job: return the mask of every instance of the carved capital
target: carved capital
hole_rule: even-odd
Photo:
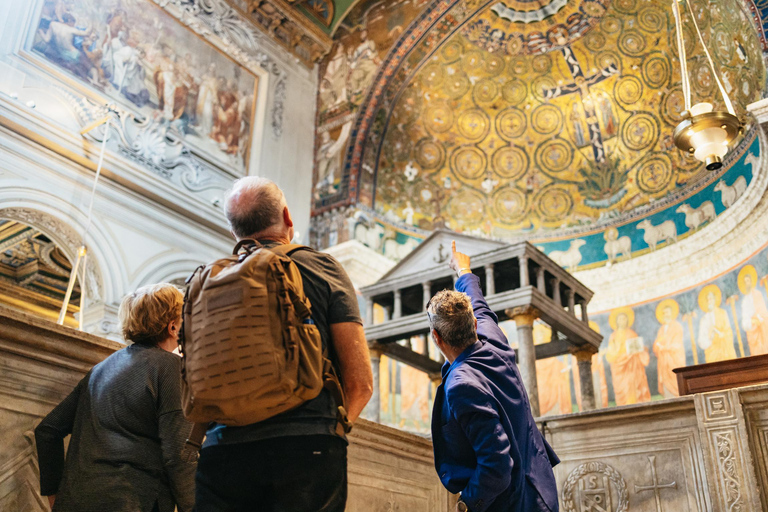
[[[590,346],[581,346],[583,347],[574,348],[570,353],[576,358],[578,362],[584,362],[588,361],[591,362],[592,358],[599,351],[595,348]]]
[[[532,326],[534,321],[540,316],[540,313],[537,309],[530,305],[519,306],[505,310],[506,315],[510,318],[519,326]]]

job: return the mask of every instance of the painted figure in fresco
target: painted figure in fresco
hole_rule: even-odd
[[[604,350],[601,350],[592,356],[592,370],[593,386],[595,397],[595,403],[597,407],[607,408],[609,405],[607,381],[605,371],[605,366],[603,362]],[[576,357],[571,355],[571,365],[576,395],[577,406],[582,410],[580,379]],[[589,321],[589,327],[600,334],[600,327],[595,321]]]
[[[656,310],[656,316],[661,326],[658,331],[653,347],[653,351],[657,359],[658,389],[659,393],[666,398],[680,396],[676,376],[672,370],[684,366],[686,362],[685,349],[683,342],[683,325],[677,321],[679,313],[679,304],[673,299],[665,299],[658,304]]]
[[[214,63],[211,63],[206,74],[202,77],[198,94],[196,105],[196,117],[197,125],[202,133],[206,136],[210,136],[213,132],[214,118],[218,94],[218,81],[216,73],[216,67]]]
[[[598,104],[603,124],[605,134],[607,138],[613,137],[616,133],[617,127],[616,129],[617,124],[609,97],[603,94],[598,97]]]
[[[340,154],[346,143],[352,126],[352,121],[348,121],[343,127],[337,140],[333,140],[328,131],[324,131],[321,135],[321,143],[318,149],[316,159],[318,168],[315,188],[318,193],[328,192],[332,192],[341,165]]]
[[[368,31],[364,28],[360,33],[360,42],[358,46],[350,52],[349,58],[350,74],[349,87],[352,94],[357,96],[362,95],[372,79],[379,65],[379,59],[375,42],[368,38]]]
[[[609,323],[614,330],[609,339],[609,346],[604,356],[610,365],[616,404],[620,406],[650,401],[651,397],[645,369],[650,361],[649,351],[635,331],[631,329],[634,319],[634,312],[630,307],[613,310],[609,318]]]
[[[341,43],[337,43],[336,50],[332,58],[328,63],[320,84],[320,95],[322,103],[326,110],[331,110],[338,106],[345,104],[348,100],[347,83],[350,68],[348,58]]]
[[[748,265],[740,270],[738,277],[739,289],[744,296],[741,305],[741,318],[742,326],[746,332],[750,355],[768,354],[768,311],[762,293],[757,287],[757,273],[754,266]]]
[[[734,346],[734,336],[730,321],[725,310],[719,307],[722,300],[722,292],[716,284],[711,284],[704,287],[699,294],[698,300],[700,308],[705,312],[700,321],[699,327],[698,346],[705,351],[705,360],[707,363],[737,358]]]
[[[569,117],[574,129],[575,141],[577,147],[584,147],[587,143],[582,123],[582,117],[579,108],[578,102],[572,102],[572,111]]]
[[[572,412],[572,400],[570,382],[570,366],[558,356],[536,360],[537,381],[543,384],[539,388],[539,396],[540,412],[542,416],[550,414],[567,414]],[[533,328],[534,345],[539,345],[551,342],[552,330],[544,324],[536,324]]]
[[[75,16],[65,11],[62,16],[62,21],[53,20],[49,22],[46,30],[38,29],[37,33],[40,39],[47,44],[46,53],[65,68],[82,78],[88,78],[90,66],[86,56],[81,50],[75,46],[75,37],[87,37],[92,31],[90,26],[84,29],[77,28]]]

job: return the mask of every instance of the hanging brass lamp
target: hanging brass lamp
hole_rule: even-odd
[[[706,169],[712,171],[720,169],[731,144],[744,131],[744,123],[736,116],[733,106],[716,70],[710,53],[704,42],[689,0],[672,0],[672,4],[676,28],[678,51],[681,66],[682,86],[686,110],[682,114],[683,120],[674,130],[674,142],[678,148],[691,154],[698,160],[705,163]],[[716,82],[724,101],[727,111],[714,111],[712,103],[703,102],[691,106],[691,92],[682,26],[679,3],[687,2],[688,10]]]

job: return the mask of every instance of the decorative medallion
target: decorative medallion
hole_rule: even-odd
[[[671,68],[669,62],[666,57],[659,53],[655,53],[645,60],[642,69],[643,78],[650,87],[655,88],[661,88],[667,83],[670,78],[671,72]]]
[[[462,45],[457,41],[451,41],[444,45],[441,49],[441,53],[445,62],[449,64],[457,61],[461,57],[462,51]]]
[[[552,139],[540,145],[535,154],[536,162],[544,171],[548,171],[555,174],[566,170],[570,167],[573,160],[573,150],[567,142],[561,139]]]
[[[478,82],[475,86],[473,91],[474,99],[479,103],[488,103],[493,101],[499,95],[499,86],[492,78],[487,78]]]
[[[526,83],[518,79],[512,79],[505,82],[501,89],[502,96],[505,102],[513,106],[515,106],[519,104],[526,98],[528,89]]]
[[[653,33],[659,32],[667,28],[667,19],[659,8],[655,5],[651,5],[641,9],[637,16],[638,24],[640,28],[648,32]]]
[[[429,130],[436,133],[442,133],[448,131],[453,125],[453,111],[446,103],[431,103],[426,109],[424,113],[424,121],[427,128]]]
[[[535,131],[543,135],[550,135],[560,131],[562,128],[563,117],[561,111],[555,106],[548,104],[543,104],[536,108],[532,115],[532,126]]]
[[[614,96],[623,107],[628,107],[638,102],[642,98],[643,90],[643,85],[640,79],[632,75],[626,76],[617,81],[614,87]]]
[[[510,107],[501,112],[496,119],[496,128],[498,133],[501,138],[509,142],[513,142],[524,134],[527,127],[527,123],[525,115],[522,111],[514,107]]]
[[[465,187],[450,196],[448,203],[448,212],[452,219],[459,219],[463,229],[465,229],[465,225],[473,227],[481,222],[485,215],[485,197],[481,192]]]
[[[661,113],[664,120],[669,124],[674,126],[675,125],[683,120],[682,113],[685,109],[684,97],[681,88],[675,88],[666,94],[663,99]]]
[[[459,133],[470,142],[476,142],[485,138],[489,131],[490,127],[490,123],[487,114],[478,108],[464,111],[458,118],[457,124]]]
[[[564,512],[585,512],[589,511],[618,512],[627,512],[629,508],[628,492],[626,482],[620,473],[610,465],[600,462],[589,462],[580,465],[569,474],[562,488],[561,497]]]
[[[521,191],[508,185],[497,190],[493,197],[493,208],[495,216],[504,223],[513,224],[522,220],[526,212],[526,195]]]
[[[473,180],[481,177],[485,171],[487,162],[485,155],[480,149],[472,145],[470,146],[463,146],[456,149],[451,157],[451,167],[457,175],[467,180]]]
[[[628,30],[623,32],[619,40],[619,48],[622,53],[631,56],[637,56],[642,55],[646,47],[646,42],[642,33],[636,30]]]
[[[421,80],[425,87],[432,88],[438,87],[443,83],[445,76],[444,68],[437,64],[430,64],[425,67],[421,75]]]
[[[415,157],[417,162],[423,170],[428,170],[440,168],[444,164],[445,156],[445,150],[441,143],[433,139],[426,138],[418,142],[415,148]]]
[[[571,212],[574,206],[572,194],[565,189],[555,185],[544,188],[534,199],[537,212],[544,222],[562,222]]]
[[[656,194],[665,190],[671,182],[673,177],[673,167],[669,157],[663,154],[655,154],[641,163],[637,171],[636,181],[639,189],[648,194]]]
[[[622,131],[622,139],[624,143],[629,149],[637,151],[648,148],[655,144],[659,135],[659,129],[658,122],[650,113],[637,113],[632,115],[624,125]]]
[[[507,146],[499,149],[493,154],[492,163],[494,172],[500,177],[505,179],[514,180],[518,179],[527,171],[529,163],[529,159],[526,153],[522,148],[515,146]]]
[[[466,94],[469,90],[471,86],[471,82],[465,73],[461,72],[457,72],[448,76],[444,82],[443,88],[446,94],[452,99],[457,100]]]

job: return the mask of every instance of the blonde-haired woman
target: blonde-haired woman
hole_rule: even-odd
[[[54,512],[173,512],[175,506],[182,512],[193,509],[195,464],[182,459],[182,447],[192,427],[182,415],[180,393],[180,358],[171,353],[177,346],[181,323],[183,296],[174,285],[158,284],[143,287],[124,298],[119,311],[122,332],[126,340],[134,343],[93,367],[69,396],[46,417],[35,430],[40,470],[41,494],[48,497]],[[72,434],[65,461],[63,439]]]

